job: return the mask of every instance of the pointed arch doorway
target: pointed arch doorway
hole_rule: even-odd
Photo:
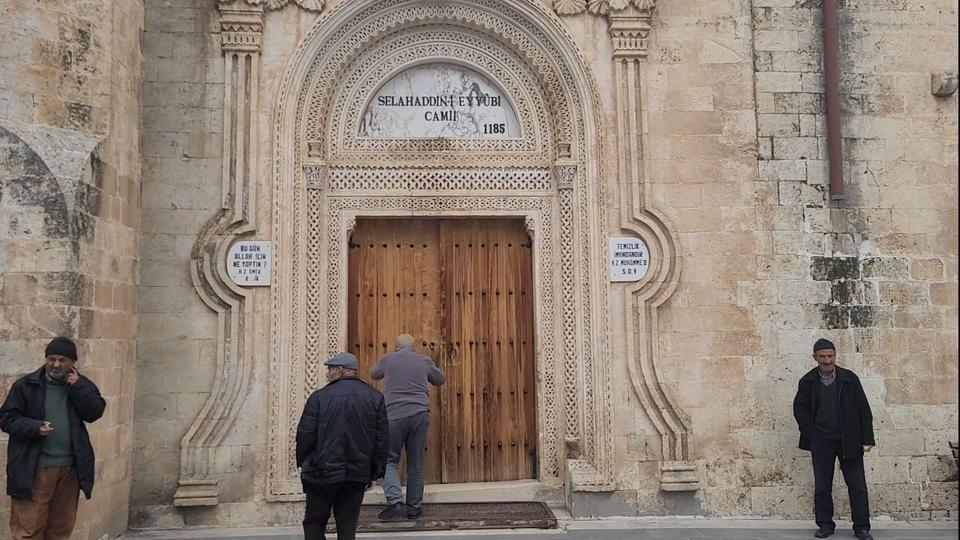
[[[358,0],[339,4],[308,33],[281,83],[277,113],[273,220],[275,279],[271,364],[270,463],[267,486],[269,500],[297,500],[302,494],[292,453],[292,430],[308,392],[322,384],[322,361],[332,353],[351,347],[350,310],[350,239],[371,219],[429,220],[519,219],[533,240],[532,263],[536,453],[531,491],[558,498],[575,491],[604,491],[614,489],[606,278],[604,268],[607,209],[604,205],[600,102],[588,67],[553,12],[536,0],[459,0],[441,3],[424,0]],[[417,92],[424,71],[453,74],[477,83],[451,102],[444,91]],[[480,118],[473,128],[462,120],[460,107],[503,111],[503,117]],[[439,121],[454,121],[453,129],[436,132],[422,122]],[[500,483],[480,482],[488,487],[491,497],[503,495]],[[441,112],[428,117],[418,106]],[[390,343],[395,336],[382,335],[379,344]]]

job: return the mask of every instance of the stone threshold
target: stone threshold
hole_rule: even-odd
[[[454,484],[427,484],[424,489],[424,504],[517,501],[543,501],[552,509],[564,508],[563,491],[561,486],[553,486],[537,480],[520,480],[516,481],[458,483]],[[364,504],[385,504],[386,500],[381,487],[377,486],[365,494]]]

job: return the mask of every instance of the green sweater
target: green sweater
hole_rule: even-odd
[[[69,387],[64,383],[47,378],[45,408],[46,420],[50,422],[54,429],[50,434],[45,437],[41,449],[38,464],[40,468],[60,467],[74,465],[74,456],[71,436],[69,408]]]

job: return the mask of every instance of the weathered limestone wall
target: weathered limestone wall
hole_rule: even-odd
[[[762,357],[784,362],[762,378],[772,379],[781,369],[787,380],[768,387],[778,400],[791,394],[791,381],[813,364],[806,357],[813,337],[822,333],[832,337],[840,349],[839,363],[859,372],[874,408],[878,449],[866,459],[868,480],[874,485],[871,503],[876,512],[902,518],[957,518],[957,472],[946,442],[957,437],[957,215],[957,95],[942,99],[931,95],[930,74],[957,68],[957,2],[847,2],[839,12],[845,173],[848,200],[837,208],[826,205],[827,173],[819,8],[802,3],[759,0],[753,10],[759,152],[758,224],[769,233],[758,267],[764,296],[751,298]],[[777,444],[780,452],[798,457],[784,461],[786,476],[787,489],[765,487],[777,474],[763,469],[746,470],[758,486],[750,491],[753,513],[785,513],[797,511],[778,502],[793,494],[801,501],[798,511],[809,507],[811,477],[805,472],[807,455],[792,450],[791,422],[779,438],[763,429],[741,436],[743,448],[754,456],[770,456]],[[778,410],[762,413],[763,421],[776,420]]]
[[[199,298],[191,282],[189,263],[194,244],[205,223],[215,215],[221,206],[221,166],[223,87],[223,62],[219,44],[219,23],[215,1],[197,0],[174,3],[158,0],[145,1],[142,156],[143,160],[143,224],[140,253],[138,374],[135,413],[134,485],[131,494],[131,526],[162,526],[168,522],[152,523],[142,516],[154,505],[172,505],[180,468],[180,442],[210,393],[216,362],[217,316]],[[240,493],[250,492],[252,485],[240,486]]]
[[[146,0],[142,148],[144,173],[139,302],[140,314],[134,467],[136,480],[131,495],[131,527],[166,527],[297,523],[300,504],[270,505],[265,502],[270,325],[270,289],[257,290],[253,300],[257,315],[248,331],[255,333],[251,383],[239,401],[237,419],[219,445],[211,462],[220,473],[219,504],[215,507],[175,508],[174,502],[181,470],[181,443],[208,400],[217,370],[218,331],[225,322],[200,298],[191,277],[191,259],[204,249],[199,237],[224,214],[223,208],[230,196],[223,188],[224,58],[221,46],[221,23],[216,2],[194,0],[172,3],[161,0]],[[270,134],[277,86],[281,78],[285,58],[303,35],[292,29],[306,28],[316,15],[302,13],[292,5],[271,15],[269,58],[261,61],[261,98],[258,116],[261,132]],[[261,166],[257,174],[261,228],[257,238],[269,238],[270,188],[272,180],[271,137],[264,135],[258,148]]]
[[[913,7],[902,2],[845,3],[840,16],[847,202],[833,208],[828,204],[820,7],[801,2],[760,0],[747,4],[658,2],[647,70],[648,137],[645,152],[654,204],[677,229],[684,270],[677,290],[660,313],[660,365],[681,409],[689,415],[694,456],[701,465],[702,490],[695,497],[658,491],[659,438],[634,405],[637,398],[628,381],[618,386],[618,492],[580,510],[584,513],[755,515],[809,517],[813,494],[808,452],[799,451],[791,404],[799,377],[815,365],[809,353],[816,337],[829,336],[839,346],[839,363],[859,373],[873,405],[879,448],[866,459],[874,513],[900,519],[957,519],[957,470],[946,441],[957,438],[957,97],[937,98],[930,94],[930,73],[956,68],[957,53],[956,3],[939,1]],[[618,356],[613,381],[627,381],[626,358]]]
[[[136,316],[137,234],[139,226],[139,96],[141,61],[139,42],[143,15],[141,2],[128,0],[41,2],[10,0],[0,5],[0,359],[0,391],[4,396],[15,379],[42,366],[44,344],[59,333],[77,338],[80,349],[79,370],[97,383],[108,403],[104,417],[89,427],[97,459],[94,499],[81,502],[76,538],[93,538],[120,533],[127,528],[131,462]],[[9,498],[0,498],[0,521],[6,524]],[[6,460],[6,434],[0,436],[0,463]],[[3,525],[0,538],[7,538],[8,528]]]
[[[809,353],[815,339],[824,334],[839,344],[840,363],[860,373],[874,408],[879,448],[866,459],[874,513],[903,518],[956,518],[956,469],[945,440],[957,437],[957,97],[935,98],[929,92],[929,74],[957,64],[956,3],[934,0],[915,12],[903,2],[847,3],[840,12],[848,200],[837,209],[827,204],[818,7],[796,0],[756,0],[747,3],[658,0],[645,70],[645,197],[676,231],[683,271],[676,291],[659,312],[659,364],[664,382],[688,421],[702,489],[695,494],[666,494],[660,490],[661,439],[644,413],[629,377],[621,286],[610,288],[616,445],[616,492],[577,497],[575,512],[585,515],[691,514],[808,517],[813,502],[809,455],[796,449],[797,435],[790,407],[799,377],[814,365]],[[201,230],[222,207],[223,63],[216,6],[205,0],[147,1],[144,41],[143,223],[140,258],[138,380],[131,524],[138,527],[297,523],[300,504],[266,502],[270,303],[268,290],[253,292],[255,346],[250,387],[235,423],[217,453],[216,466],[224,472],[219,507],[178,510],[172,506],[180,468],[180,441],[208,397],[216,367],[218,316],[196,295],[188,264]],[[259,238],[268,238],[276,93],[290,55],[317,17],[293,5],[265,14],[260,93]],[[607,177],[617,173],[614,80],[606,18],[585,13],[564,19],[594,72],[603,99]],[[614,233],[623,196],[613,180],[607,185],[610,231]]]

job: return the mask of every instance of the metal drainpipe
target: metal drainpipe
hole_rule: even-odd
[[[839,46],[839,37],[837,17],[837,0],[823,0],[823,22],[824,60],[826,103],[826,112],[830,189],[830,198],[834,201],[841,201],[845,200],[843,165],[840,89],[840,77],[838,56]]]

